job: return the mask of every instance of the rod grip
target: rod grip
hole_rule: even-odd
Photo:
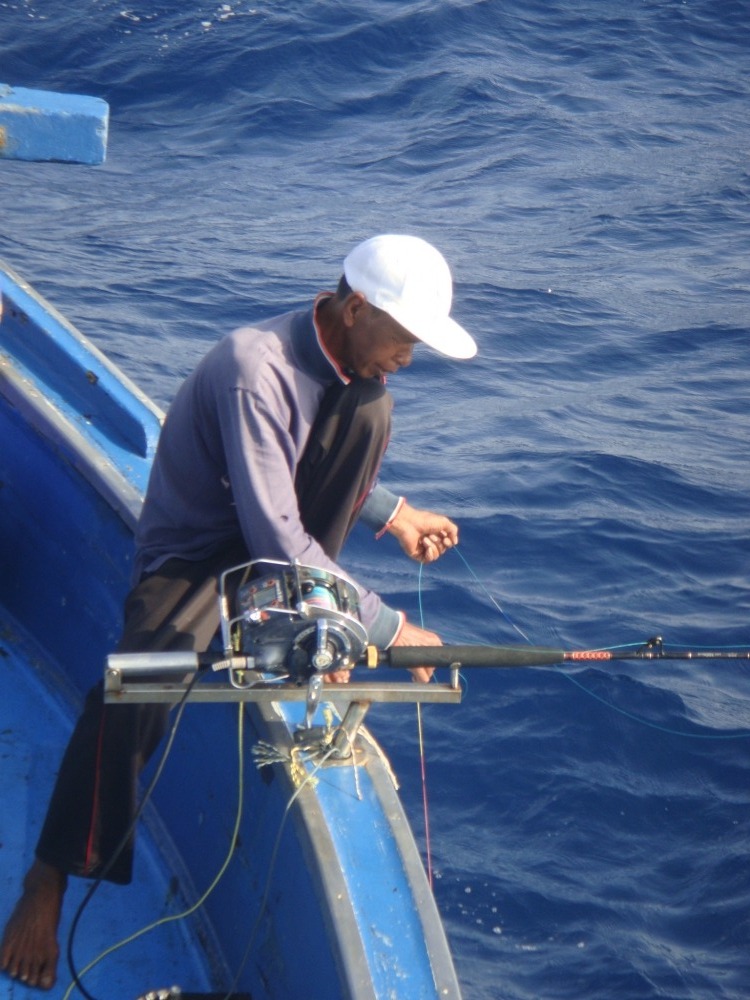
[[[550,665],[564,662],[565,650],[549,647],[517,646],[445,645],[440,646],[395,646],[381,653],[381,662],[391,667],[408,669],[422,666],[445,667],[505,667],[509,668]]]

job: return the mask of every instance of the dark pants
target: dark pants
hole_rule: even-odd
[[[82,713],[66,750],[37,847],[37,857],[65,873],[96,877],[101,873],[128,830],[136,805],[139,774],[167,730],[168,707],[162,704],[104,705],[101,682],[89,692]],[[357,378],[347,386],[336,383],[325,394],[298,470],[295,486],[303,524],[331,558],[337,558],[380,467],[390,433],[391,398],[378,380]],[[240,537],[201,562],[172,559],[140,581],[126,598],[124,628],[118,651],[125,652],[176,650],[206,650],[218,628],[218,578],[223,570],[251,558]],[[127,884],[132,876],[133,838],[104,875],[109,881]]]

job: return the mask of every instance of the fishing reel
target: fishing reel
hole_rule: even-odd
[[[364,654],[367,646],[367,633],[360,620],[358,592],[349,581],[327,570],[298,564],[262,560],[240,565],[223,573],[220,582],[222,636],[227,657],[245,659],[245,666],[230,668],[230,681],[234,687],[247,687],[256,682],[249,671],[285,676],[300,685],[328,672],[352,669]]]

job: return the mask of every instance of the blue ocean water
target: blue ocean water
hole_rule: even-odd
[[[670,643],[703,646],[750,643],[748,562],[750,221],[750,4],[745,0],[419,0],[159,2],[0,0],[0,80],[13,85],[91,94],[111,103],[108,163],[101,168],[3,163],[0,173],[0,253],[163,406],[209,345],[235,325],[298,305],[335,283],[349,246],[378,231],[409,231],[430,238],[451,261],[456,282],[454,314],[477,336],[479,357],[459,365],[419,351],[412,368],[392,379],[396,428],[382,478],[416,505],[449,512],[461,525],[461,549],[422,574],[389,543],[355,535],[346,557],[353,571],[448,641],[559,643],[579,647],[639,643],[659,633]],[[750,673],[746,665],[672,662],[470,673],[463,705],[423,711],[433,883],[468,1000],[724,1000],[750,997]],[[427,851],[414,709],[380,709],[370,723],[393,759],[417,836]]]

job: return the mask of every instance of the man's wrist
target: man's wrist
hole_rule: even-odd
[[[399,497],[396,506],[388,519],[380,530],[375,535],[376,540],[381,539],[386,533],[390,531],[394,523],[406,502],[405,497]]]

